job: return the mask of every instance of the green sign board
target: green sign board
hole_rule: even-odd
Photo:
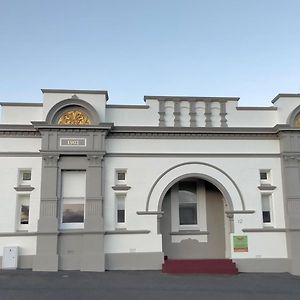
[[[248,252],[248,237],[245,235],[238,235],[234,236],[233,237],[233,244],[234,252]]]

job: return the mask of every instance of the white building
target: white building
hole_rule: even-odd
[[[238,107],[238,98],[146,96],[144,105],[107,105],[108,95],[106,91],[72,90],[43,90],[44,103],[2,103],[2,117],[0,127],[0,162],[2,173],[0,207],[0,262],[6,246],[18,246],[18,267],[46,271],[69,270],[96,271],[123,269],[161,269],[164,259],[232,259],[241,272],[289,272],[300,275],[300,130],[300,94],[279,94],[269,107]]]

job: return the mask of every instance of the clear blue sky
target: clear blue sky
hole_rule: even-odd
[[[271,99],[279,93],[300,93],[300,0],[124,0],[0,0],[0,101],[9,101],[42,102],[41,88],[88,89],[108,90],[111,103],[143,103],[143,95],[233,96],[241,97],[239,105],[244,106],[270,105]]]

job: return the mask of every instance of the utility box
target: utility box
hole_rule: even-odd
[[[3,248],[2,267],[2,269],[17,269],[18,263],[18,247],[16,246],[7,246]]]

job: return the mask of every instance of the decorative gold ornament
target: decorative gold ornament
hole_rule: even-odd
[[[90,125],[91,123],[91,122],[88,116],[84,113],[80,111],[68,111],[62,115],[59,119],[58,124],[61,125]]]
[[[295,126],[298,127],[300,127],[300,116],[298,116],[295,122]]]

